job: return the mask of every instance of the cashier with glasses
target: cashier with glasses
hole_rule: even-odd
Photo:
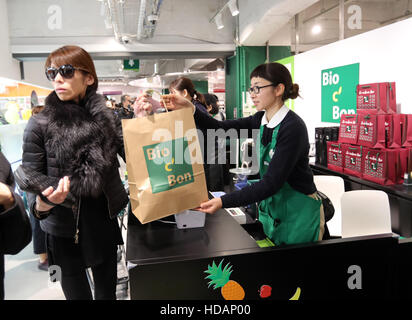
[[[201,203],[199,210],[210,214],[215,213],[218,209],[245,206],[259,201],[259,219],[262,224],[265,233],[276,245],[314,242],[322,239],[324,228],[324,219],[323,208],[313,180],[313,174],[309,166],[309,144],[307,130],[305,123],[297,114],[287,108],[284,103],[287,99],[294,99],[298,97],[299,86],[292,83],[291,75],[286,67],[278,63],[271,63],[258,66],[250,75],[251,84],[250,93],[254,104],[258,112],[252,116],[233,120],[220,121],[206,116],[185,100],[175,95],[167,95],[164,100],[167,106],[171,110],[187,107],[195,108],[194,116],[197,126],[210,129],[256,129],[260,130],[259,138],[260,142],[260,180],[253,184],[242,189],[205,202]],[[148,107],[143,96],[142,100],[142,108]]]

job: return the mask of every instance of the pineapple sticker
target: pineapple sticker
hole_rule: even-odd
[[[232,272],[233,272],[232,267],[229,262],[222,270],[223,259],[217,267],[213,260],[212,266],[208,266],[208,270],[203,272],[210,274],[204,279],[210,279],[208,287],[214,285],[213,289],[221,288],[221,294],[225,300],[243,300],[245,296],[245,292],[241,285],[235,281],[229,279]]]

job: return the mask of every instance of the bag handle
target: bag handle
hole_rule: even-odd
[[[390,92],[392,99],[393,97],[393,89],[391,83],[392,82],[388,82]]]
[[[348,147],[349,150],[352,150],[357,151],[359,149],[356,147]],[[360,147],[360,155],[362,158],[362,146],[358,146]]]
[[[162,101],[164,106],[165,106],[166,112],[167,114],[169,112],[164,101],[163,96],[164,95],[160,95],[160,97]]]
[[[331,144],[332,147],[338,147],[340,151],[341,147],[341,144]]]
[[[368,157],[370,164],[370,169],[374,171],[377,171],[377,165],[376,168],[373,168],[372,164],[373,166],[372,160],[371,162],[369,157],[370,155],[370,150],[368,153]],[[376,155],[376,159],[375,166],[378,162],[378,158],[380,153],[378,152]]]

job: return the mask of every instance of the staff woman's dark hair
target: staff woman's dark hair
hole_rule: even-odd
[[[292,78],[288,69],[282,64],[274,62],[274,63],[261,64],[253,70],[250,76],[250,79],[257,77],[263,78],[271,82],[276,86],[281,83],[285,86],[284,95],[283,93],[282,100],[285,101],[288,99],[296,99],[299,95],[299,85],[292,82]]]
[[[98,79],[93,61],[91,57],[88,52],[81,48],[77,46],[64,46],[52,52],[48,57],[45,63],[45,69],[49,68],[53,64],[58,67],[68,64],[72,65],[73,67],[78,68],[84,73],[86,72],[93,76],[94,83],[88,87],[96,91],[98,87]]]
[[[197,100],[201,103],[206,106],[206,102],[204,97],[202,93],[197,92],[192,81],[189,79],[184,77],[180,77],[175,80],[169,85],[169,90],[174,89],[179,91],[183,91],[185,88],[190,96],[191,96],[192,100]]]
[[[217,104],[217,102],[218,100],[216,95],[212,94],[204,94],[204,96],[206,104],[207,107],[211,106],[210,114],[214,115],[218,113],[219,112],[219,108]]]

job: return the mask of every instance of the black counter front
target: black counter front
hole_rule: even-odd
[[[391,234],[330,240],[303,244],[264,248],[259,248],[254,240],[225,210],[220,210],[214,215],[207,215],[204,228],[178,230],[175,225],[157,222],[141,225],[131,212],[129,216],[127,243],[127,258],[129,267],[130,289],[131,300],[224,300],[222,288],[214,288],[207,272],[213,265],[230,268],[230,280],[236,281],[244,291],[246,301],[266,299],[287,300],[296,296],[300,299],[365,299],[406,297],[411,298],[412,294],[409,289],[412,282],[410,272],[412,264],[408,258],[412,252],[412,241],[404,239],[402,243]]]

